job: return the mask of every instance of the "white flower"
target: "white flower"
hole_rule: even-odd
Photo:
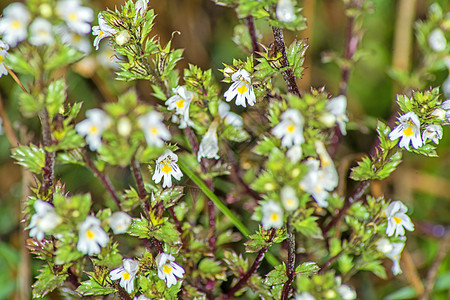
[[[185,271],[181,266],[174,262],[175,259],[173,255],[161,252],[156,258],[156,262],[158,270],[158,276],[161,280],[165,280],[168,288],[177,283],[177,277],[181,279],[184,275]]]
[[[188,91],[185,86],[180,86],[173,89],[174,96],[170,97],[165,103],[169,110],[175,110],[175,114],[181,116],[179,128],[183,129],[188,126],[192,126],[193,124],[189,117],[189,107],[194,95],[191,91]]]
[[[224,119],[226,124],[230,124],[235,127],[241,127],[243,126],[243,122],[242,117],[235,113],[230,111],[230,105],[225,102],[221,101],[219,105],[218,110],[219,116],[223,119]]]
[[[338,183],[338,176],[333,162],[325,148],[322,142],[316,141],[315,146],[316,146],[316,150],[320,158],[320,162],[315,159],[307,159],[306,164],[309,168],[308,172],[300,183],[300,187],[311,195],[320,207],[327,207],[328,205],[327,199],[330,192],[334,190]],[[320,163],[322,167],[319,167]]]
[[[430,125],[426,127],[422,134],[422,136],[423,144],[424,142],[425,144],[428,139],[432,140],[435,144],[438,144],[440,139],[441,139],[443,134],[443,130],[441,126],[437,125]]]
[[[443,51],[446,49],[447,43],[444,33],[440,28],[435,28],[430,34],[428,38],[428,42],[430,46],[434,51],[438,52]]]
[[[391,202],[385,210],[385,214],[387,219],[387,224],[386,233],[389,237],[395,234],[396,237],[405,235],[405,229],[409,231],[414,231],[414,225],[411,221],[409,217],[405,213],[407,212],[407,208],[404,204],[399,201],[395,201]]]
[[[346,122],[348,122],[348,118],[346,114],[347,98],[343,95],[341,95],[336,97],[329,100],[326,105],[327,110],[334,116],[341,132],[344,135],[346,135]]]
[[[286,153],[287,157],[291,160],[292,163],[297,163],[302,157],[303,152],[302,151],[302,147],[299,145],[295,146],[292,146]]]
[[[420,133],[420,122],[418,116],[413,112],[409,112],[397,118],[400,122],[398,126],[389,134],[389,138],[393,141],[401,137],[400,141],[399,146],[409,150],[409,144],[411,143],[414,148],[416,149],[422,146],[422,139]]]
[[[284,222],[283,215],[283,211],[280,205],[273,201],[269,201],[269,202],[264,203],[262,207],[262,214],[263,212],[262,222],[263,228],[267,230],[273,228],[277,229],[283,226]]]
[[[144,295],[139,295],[141,296],[136,296],[132,299],[135,300],[150,300],[149,298]]]
[[[240,105],[246,108],[246,101],[251,106],[255,105],[256,99],[251,82],[250,74],[244,69],[241,69],[232,74],[231,78],[234,82],[224,94],[224,97],[226,97],[226,101],[229,102],[236,97],[236,105]]]
[[[219,150],[218,143],[217,130],[218,122],[214,121],[213,122],[208,130],[202,139],[202,140],[199,147],[198,156],[197,158],[200,163],[202,157],[210,158],[219,159],[219,156],[217,154]]]
[[[84,54],[88,54],[91,50],[91,43],[90,41],[85,35],[79,34],[70,30],[65,26],[59,26],[58,31],[61,36],[61,41],[66,44],[71,46],[77,50],[84,53]]]
[[[378,251],[384,254],[386,254],[392,251],[393,249],[392,243],[386,238],[381,238],[376,242],[376,246],[377,250]]]
[[[298,208],[299,201],[296,194],[295,189],[290,186],[284,186],[281,190],[281,201],[284,207],[287,211],[293,211]]]
[[[3,16],[0,20],[0,35],[2,35],[2,38],[5,43],[12,47],[16,46],[18,42],[24,41],[27,37],[27,27],[30,21],[31,17],[30,13],[26,7],[26,6],[21,3],[16,2],[9,5],[3,10]]]
[[[150,146],[163,147],[164,145],[164,141],[167,141],[171,139],[171,134],[162,121],[163,117],[159,112],[155,111],[151,111],[145,115],[138,117],[137,122],[144,132],[147,144]]]
[[[386,257],[387,257],[392,260],[393,264],[392,271],[394,275],[397,275],[402,273],[402,269],[401,271],[399,260],[400,260],[401,252],[402,252],[405,245],[404,243],[391,243],[392,245],[392,250],[388,253],[386,253]]]
[[[135,6],[136,14],[135,21],[138,14],[142,17],[144,16],[147,11],[148,5],[148,0],[136,0]]]
[[[31,218],[30,225],[25,229],[31,229],[29,233],[30,237],[34,237],[40,241],[44,238],[44,233],[51,233],[52,230],[61,223],[62,219],[56,212],[53,206],[46,202],[39,199],[34,202],[34,208],[36,212]]]
[[[315,300],[315,299],[310,293],[306,292],[302,292],[301,294],[296,295],[295,300]]]
[[[3,62],[3,61],[6,57],[8,55],[7,51],[9,50],[9,46],[2,41],[0,39],[0,77],[8,74],[8,70],[7,70],[5,65]]]
[[[90,22],[92,22],[94,18],[94,14],[92,9],[88,7],[81,6],[79,0],[61,0],[57,2],[56,8],[57,14],[66,22],[68,27],[79,34],[86,34],[90,33],[91,29]]]
[[[164,154],[160,156],[156,162],[155,172],[152,178],[155,182],[155,183],[159,183],[164,176],[163,187],[172,187],[172,181],[171,177],[173,176],[176,180],[180,180],[183,175],[180,169],[176,163],[178,160],[178,156],[168,149]]]
[[[137,262],[132,259],[123,259],[123,266],[122,266],[111,271],[110,274],[111,280],[116,280],[120,279],[120,286],[124,288],[130,295],[134,289],[134,280],[139,267],[138,262]]]
[[[98,15],[98,19],[99,25],[97,26],[93,26],[92,29],[92,34],[96,37],[94,41],[94,45],[97,51],[99,48],[99,44],[100,42],[103,38],[111,36],[117,33],[117,30],[114,29],[110,26],[108,24],[104,19],[103,15],[100,12]]]
[[[347,300],[353,300],[357,298],[357,295],[354,289],[349,286],[345,284],[338,286],[337,290],[342,299]]]
[[[77,244],[77,249],[81,252],[90,256],[96,254],[100,253],[101,247],[105,247],[109,241],[109,237],[100,225],[100,221],[96,217],[92,216],[88,216],[85,220],[81,225],[79,231],[79,240]]]
[[[289,148],[295,145],[300,145],[304,142],[303,129],[303,125],[304,121],[303,117],[298,110],[294,109],[287,109],[281,116],[281,122],[275,126],[272,130],[273,135],[281,139],[282,146]]]
[[[115,235],[116,234],[120,234],[125,233],[128,229],[131,223],[132,219],[127,213],[121,211],[113,213],[109,219],[109,224]]]
[[[101,137],[103,133],[110,125],[112,121],[110,117],[106,113],[100,109],[89,109],[86,113],[87,118],[75,126],[76,131],[81,135],[86,136],[86,141],[92,151],[96,151],[101,145]]]
[[[291,22],[295,20],[296,16],[295,17],[294,5],[291,0],[279,0],[279,1],[276,8],[276,15],[279,20],[285,23],[287,23]]]
[[[34,20],[30,26],[30,36],[29,40],[32,45],[39,46],[46,45],[50,45],[54,43],[54,38],[52,32],[52,26],[50,22],[45,19],[39,17]]]

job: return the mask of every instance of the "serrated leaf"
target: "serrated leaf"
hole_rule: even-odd
[[[221,137],[234,142],[242,142],[248,139],[249,138],[249,134],[242,128],[238,128],[231,125],[228,125],[224,130],[221,135]]]
[[[386,279],[387,277],[386,271],[384,267],[382,265],[380,261],[376,260],[374,261],[366,262],[357,268],[360,270],[363,270],[372,272],[373,273],[377,276],[383,279]]]
[[[20,165],[26,168],[33,173],[38,174],[42,174],[42,170],[45,165],[45,155],[44,150],[32,144],[29,146],[20,146],[12,149],[12,156],[18,163]]]
[[[37,71],[30,65],[27,59],[22,53],[18,52],[10,52],[5,56],[5,60],[4,63],[10,68],[16,72],[21,74],[28,75],[35,75]]]
[[[210,258],[205,258],[201,260],[198,266],[199,271],[200,271],[205,274],[208,274],[217,275],[224,272],[224,269],[221,265],[220,267],[220,263]]]
[[[320,268],[319,267],[315,262],[305,262],[300,265],[295,269],[295,273],[299,275],[306,276],[308,277],[318,272]]]
[[[59,80],[54,81],[49,84],[46,96],[46,106],[50,117],[53,118],[61,109],[65,100],[66,100],[66,89],[67,89],[65,81],[63,79],[59,79]]]
[[[374,172],[371,159],[368,157],[363,157],[361,161],[358,162],[358,166],[351,169],[352,171],[351,170],[350,178],[356,181],[362,181],[372,179],[374,176]]]
[[[283,263],[275,267],[275,269],[268,273],[263,283],[267,286],[279,285],[284,283],[289,279],[286,275],[286,267],[284,263],[283,261]]]
[[[316,221],[318,218],[314,216],[310,216],[303,219],[295,219],[292,224],[296,230],[297,231],[302,234],[308,237],[310,237],[316,239],[323,239],[322,234],[322,232]]]
[[[402,155],[402,151],[397,151],[395,154],[390,157],[388,162],[384,164],[384,165],[377,173],[376,179],[382,180],[383,179],[388,177],[396,168],[401,162]]]
[[[59,275],[53,274],[48,265],[47,265],[42,269],[41,268],[40,273],[37,277],[37,281],[32,285],[33,291],[33,298],[43,297],[47,294],[63,284],[68,275],[67,273]]]
[[[150,233],[149,226],[149,221],[142,216],[141,217],[140,219],[136,218],[133,219],[131,224],[127,232],[129,234],[132,236],[136,236],[140,238],[150,238],[149,231]]]
[[[93,279],[92,278],[88,280],[81,282],[81,285],[75,290],[84,296],[88,296],[93,295],[91,296],[100,295],[106,295],[111,294],[116,292],[118,291],[114,288],[109,286],[103,286]]]
[[[37,98],[27,93],[23,92],[22,91],[19,95],[19,107],[22,114],[26,117],[30,118],[36,115],[44,106],[42,99],[42,97],[37,97]]]
[[[175,225],[166,221],[165,223],[156,230],[151,232],[151,233],[156,239],[164,242],[169,244],[173,244],[178,241],[180,241],[180,234],[177,229]]]
[[[82,257],[83,253],[75,249],[70,245],[64,245],[59,247],[56,251],[55,256],[55,264],[60,265],[74,261]]]
[[[75,62],[81,59],[84,55],[83,53],[68,45],[62,44],[61,43],[61,48],[57,50],[50,60],[49,59],[45,60],[45,63],[44,68],[47,70],[52,70]]]
[[[78,134],[74,128],[66,128],[65,130],[61,132],[55,131],[53,135],[57,136],[58,143],[45,148],[47,151],[51,152],[55,152],[59,150],[67,150],[78,149],[86,145],[85,139]]]

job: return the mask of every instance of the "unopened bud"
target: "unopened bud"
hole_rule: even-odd
[[[443,32],[440,28],[435,28],[431,33],[428,38],[428,43],[429,41],[430,46],[434,51],[439,52],[445,50],[447,45],[447,42]]]
[[[118,45],[121,46],[125,44],[129,41],[131,37],[127,30],[122,30],[116,35],[115,40]]]
[[[433,116],[440,120],[445,120],[446,116],[446,111],[444,109],[438,108],[433,111],[432,116]]]
[[[48,3],[44,3],[39,6],[39,11],[42,17],[46,18],[50,18],[51,17],[53,12],[52,8]]]
[[[118,121],[117,128],[118,132],[121,136],[125,137],[129,136],[129,135],[131,131],[131,126],[132,128],[131,122],[127,117],[123,117]]]
[[[287,23],[294,21],[296,17],[295,14],[294,10],[294,6],[291,0],[279,0],[278,5],[277,3],[276,14],[277,18],[281,21]]]
[[[336,117],[332,114],[327,112],[322,114],[318,117],[318,118],[321,123],[330,128],[331,127],[333,127],[336,121]]]

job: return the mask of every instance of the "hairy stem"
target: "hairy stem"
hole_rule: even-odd
[[[253,52],[254,54],[259,51],[259,48],[256,34],[256,30],[253,16],[247,16],[245,19],[251,39],[251,41]]]
[[[43,170],[43,180],[40,192],[44,197],[48,196],[49,200],[52,200],[52,193],[49,193],[51,188],[53,187],[54,181],[55,154],[55,152],[50,152],[44,149],[45,155],[45,162]],[[48,113],[47,109],[44,108],[39,114],[42,126],[43,142],[44,147],[52,146],[51,133],[50,122]]]
[[[277,27],[272,27],[274,37],[277,48],[281,52],[282,56],[281,67],[285,69],[282,73],[284,79],[287,85],[288,91],[290,93],[300,96],[300,93],[296,81],[294,73],[290,67],[286,51],[286,46],[284,40],[283,33],[281,29]]]
[[[224,299],[227,299],[233,297],[235,293],[239,291],[246,283],[250,277],[254,274],[261,264],[269,248],[270,247],[264,247],[259,251],[255,260],[250,268],[241,278],[236,285],[229,290],[224,296]],[[268,242],[270,243],[272,242],[275,235],[276,230],[275,229],[271,229],[271,230]]]
[[[148,201],[146,201],[147,196],[144,183],[141,172],[140,167],[139,161],[134,157],[133,156],[131,163],[132,172],[136,182],[137,187],[140,200],[144,202],[144,207],[148,213],[149,209],[150,211],[150,207]]]
[[[286,274],[288,278],[287,282],[284,285],[281,297],[282,300],[286,300],[289,298],[289,294],[294,277],[295,265],[295,234],[294,234],[292,226],[290,225],[290,221],[288,218],[287,225],[287,235],[288,257],[286,267]]]
[[[116,191],[109,179],[107,175],[102,173],[100,170],[98,170],[91,160],[89,156],[89,153],[84,148],[84,154],[85,158],[86,166],[93,171],[96,176],[102,183],[108,192],[112,197],[119,209],[122,210],[120,200]]]

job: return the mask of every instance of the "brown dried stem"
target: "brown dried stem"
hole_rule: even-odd
[[[288,278],[287,282],[284,285],[281,297],[281,300],[287,300],[289,297],[289,293],[291,289],[291,285],[294,279],[295,263],[295,234],[294,234],[292,226],[290,225],[290,221],[288,218],[287,225],[287,238],[288,254],[288,258],[286,266],[286,274]]]
[[[253,16],[249,16],[245,18],[245,19],[248,29],[251,38],[251,42],[254,55],[255,54],[259,51],[259,48],[256,34],[256,30],[254,22]]]

